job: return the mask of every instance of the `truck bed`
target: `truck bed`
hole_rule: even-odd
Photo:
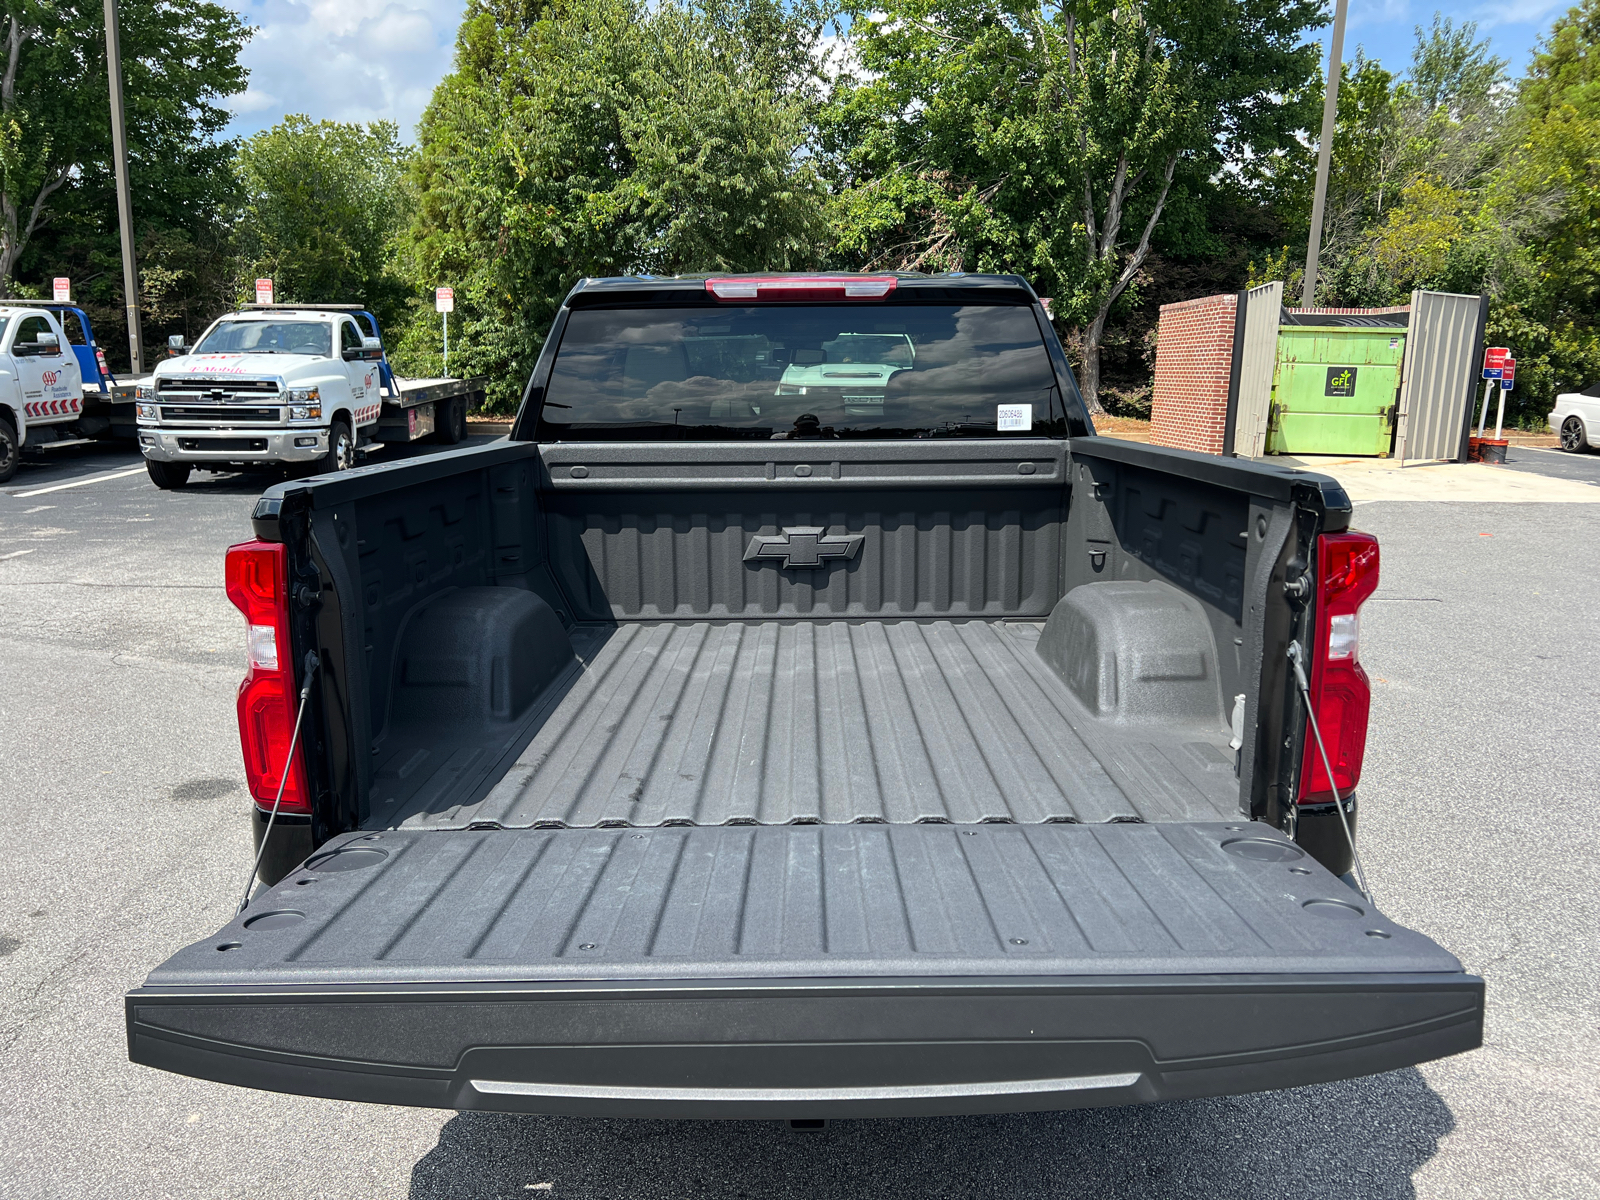
[[[384,388],[383,398],[387,404],[401,408],[407,408],[460,395],[482,394],[487,382],[486,377],[446,378],[397,378],[395,391]]]
[[[1162,726],[1125,728],[1094,718],[1035,651],[1043,623],[966,621],[638,623],[581,630],[573,639],[582,666],[560,679],[540,704],[527,745],[487,795],[464,794],[495,747],[457,741],[431,746],[401,729],[393,739],[400,747],[379,766],[368,829],[563,826],[634,826],[880,822],[1077,822],[1225,820],[1238,814],[1238,786],[1226,737],[1213,730]]]
[[[1307,1084],[1402,1067],[1480,1044],[1484,984],[1425,936],[1394,924],[1276,827],[1300,748],[1285,665],[1294,627],[1287,566],[1318,529],[1344,529],[1350,504],[1333,483],[1303,473],[1088,437],[1008,441],[493,444],[274,488],[255,509],[257,535],[289,547],[293,648],[318,653],[305,750],[318,806],[244,914],[162,964],[125,1001],[133,1060],[221,1082],[344,1099],[507,1111],[625,1116],[804,1118],[1016,1111],[1141,1102]]]

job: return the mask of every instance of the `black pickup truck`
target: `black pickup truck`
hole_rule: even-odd
[[[129,1053],[137,1063],[244,1086],[362,1101],[538,1113],[787,1119],[1059,1109],[1269,1089],[1385,1071],[1480,1045],[1484,986],[1432,940],[1390,921],[1350,882],[1355,808],[1370,694],[1357,658],[1357,610],[1378,583],[1377,542],[1347,528],[1352,508],[1335,481],[1310,473],[1096,437],[1059,344],[1031,288],[1013,276],[612,278],[578,284],[556,318],[508,441],[275,486],[254,509],[254,539],[228,551],[228,594],[247,616],[250,662],[238,709],[263,885],[236,920],[160,965],[126,1000]]]

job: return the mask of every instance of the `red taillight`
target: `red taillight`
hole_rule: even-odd
[[[1371,695],[1369,680],[1359,661],[1359,608],[1375,591],[1379,581],[1379,548],[1377,539],[1363,532],[1321,535],[1318,540],[1318,596],[1314,647],[1309,684],[1312,703],[1334,777],[1331,784],[1308,721],[1300,779],[1299,803],[1308,804],[1332,802],[1334,786],[1343,798],[1359,784],[1366,738]]]
[[[894,291],[898,280],[893,276],[840,275],[708,278],[705,282],[706,290],[720,301],[750,300],[763,301],[827,300],[859,300],[882,299]]]
[[[243,755],[250,792],[260,806],[270,808],[276,800],[292,737],[296,713],[296,698],[288,632],[287,550],[284,545],[254,540],[229,547],[226,557],[226,592],[231,602],[244,614],[247,624],[248,670],[239,690],[237,707]],[[299,751],[284,788],[279,812],[310,813],[310,802]]]

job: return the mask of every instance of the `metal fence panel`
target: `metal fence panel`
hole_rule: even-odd
[[[1413,292],[1400,391],[1396,455],[1402,460],[1458,459],[1465,425],[1463,415],[1472,398],[1481,304],[1480,296],[1420,291]]]
[[[1235,348],[1241,357],[1234,440],[1235,453],[1239,456],[1252,458],[1264,455],[1276,358],[1283,289],[1283,281],[1273,281],[1250,289],[1247,294],[1243,345]]]

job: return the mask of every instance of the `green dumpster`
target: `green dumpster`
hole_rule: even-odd
[[[1392,449],[1406,329],[1394,327],[1280,326],[1273,389],[1265,449],[1268,454],[1389,456]]]

